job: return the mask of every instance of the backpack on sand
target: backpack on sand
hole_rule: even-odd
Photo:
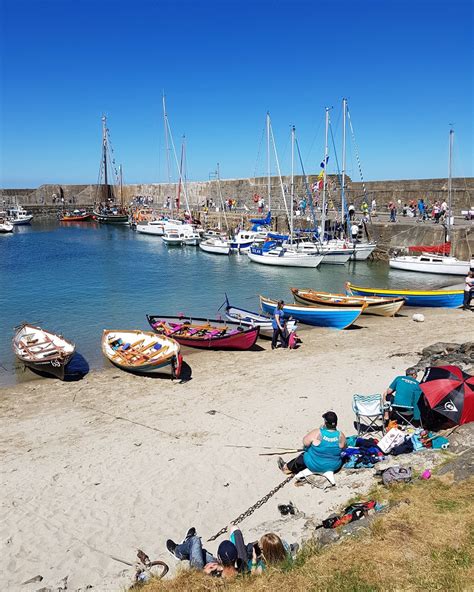
[[[382,484],[388,486],[397,483],[407,483],[411,482],[413,474],[411,467],[403,467],[398,465],[385,469],[381,474]]]

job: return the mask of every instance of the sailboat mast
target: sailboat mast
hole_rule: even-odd
[[[122,166],[120,163],[119,168],[119,173],[120,191],[120,202],[123,209],[123,179]]]
[[[164,125],[165,141],[165,145],[167,166],[167,170],[168,184],[171,185],[171,173],[170,162],[169,147],[168,124],[165,95],[163,91],[162,97],[163,119]],[[171,213],[173,210],[173,201],[174,200],[170,199],[170,207]]]
[[[107,134],[106,121],[106,117],[104,114],[102,117],[102,152],[104,176],[104,184],[105,188],[104,192],[106,201],[109,197],[108,179],[107,160]]]
[[[449,142],[448,165],[448,211],[447,234],[447,240],[450,241],[450,234],[452,211],[452,160],[453,156],[454,134],[454,130],[450,128],[449,137]]]
[[[328,150],[328,140],[329,118],[329,112],[330,108],[326,106],[325,125],[325,149],[324,158],[323,165],[324,163],[323,188],[322,210],[321,219],[321,240],[324,240],[325,233],[326,215],[326,202],[327,180],[327,172]]]
[[[293,124],[291,131],[291,185],[290,192],[291,208],[290,213],[291,211],[290,220],[290,244],[294,243],[293,242],[293,237],[294,215],[294,155],[295,133],[295,127]]]
[[[347,103],[347,99],[343,97],[343,127],[342,150],[342,168],[341,191],[341,223],[344,224],[345,204],[345,187],[346,165],[346,123]]]
[[[184,143],[185,139],[184,134],[182,138],[181,153],[180,161],[179,174],[178,190],[177,195],[177,208],[179,212],[180,206],[180,201],[181,187],[183,176],[183,169],[184,147]]]
[[[224,202],[221,189],[220,176],[220,166],[218,162],[217,165],[217,175],[218,189],[220,201],[220,206],[219,210],[223,212],[227,233],[229,233],[229,227],[226,215],[224,204]]]
[[[267,148],[267,198],[269,211],[271,211],[271,172],[270,149],[270,115],[267,111],[266,122]]]

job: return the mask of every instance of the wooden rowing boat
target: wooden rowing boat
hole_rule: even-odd
[[[113,364],[123,370],[141,374],[163,374],[178,378],[181,372],[182,360],[179,344],[173,339],[150,332],[135,330],[104,330],[102,337],[102,350],[105,357]]]
[[[404,304],[406,300],[402,297],[394,298],[390,298],[363,296],[348,296],[343,294],[320,292],[310,289],[290,288],[296,302],[303,304],[322,306],[333,306],[343,308],[353,307],[365,303],[367,306],[363,309],[362,314],[374,315],[387,317],[396,315]]]
[[[356,286],[348,282],[347,284],[348,290],[355,295],[385,297],[393,297],[391,298],[404,297],[406,306],[425,307],[439,307],[456,308],[462,306],[464,290],[405,290],[389,289],[369,288]]]
[[[51,375],[64,380],[66,366],[74,354],[75,350],[75,344],[69,341],[60,335],[38,327],[24,323],[15,329],[15,333],[12,342],[12,347],[15,354],[20,361],[26,366],[35,371]]]
[[[260,337],[267,337],[272,338],[273,334],[273,320],[271,317],[267,316],[234,306],[231,306],[226,295],[225,310],[225,316],[229,321],[241,323],[242,325],[255,327],[256,326],[260,326]],[[287,320],[286,327],[289,332],[295,331],[297,327],[296,321],[292,320]]]
[[[248,350],[254,345],[259,335],[260,327],[245,326],[240,323],[220,320],[180,316],[173,317],[169,316],[147,315],[148,322],[154,331],[161,335],[170,336],[182,345],[197,348],[219,350],[223,349],[240,350]]]

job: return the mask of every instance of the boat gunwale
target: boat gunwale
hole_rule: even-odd
[[[403,290],[393,289],[393,290],[381,288],[382,289],[374,288],[368,288],[357,286],[353,284],[349,283],[348,288],[356,290],[356,291],[365,292],[369,295],[377,295],[377,293],[396,294],[412,296],[431,296],[454,295],[458,295],[463,293],[463,289],[455,290],[430,290],[426,291],[420,290]]]

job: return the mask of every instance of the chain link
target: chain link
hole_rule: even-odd
[[[232,521],[232,524],[236,525],[242,522],[246,518],[253,514],[255,510],[259,509],[262,506],[274,495],[283,487],[293,479],[294,475],[289,475],[285,480],[275,487],[267,494],[259,500],[253,505],[245,511]],[[208,540],[208,542],[215,540],[223,534],[227,532],[228,528],[229,527],[225,526],[218,531],[215,535],[211,536]]]

